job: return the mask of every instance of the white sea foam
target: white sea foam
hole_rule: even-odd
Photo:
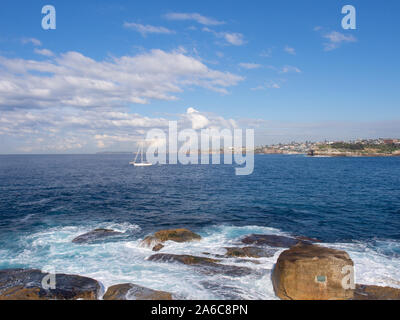
[[[283,249],[278,250],[273,257],[257,259],[262,263],[238,262],[234,259],[224,259],[223,263],[252,268],[258,272],[254,275],[235,277],[219,274],[210,275],[198,272],[197,268],[174,263],[164,263],[148,261],[147,258],[154,253],[150,249],[139,247],[140,240],[122,240],[91,244],[77,244],[70,242],[73,238],[91,229],[86,227],[69,226],[50,229],[21,238],[20,243],[25,249],[17,252],[4,249],[0,250],[0,261],[7,260],[10,266],[21,266],[35,268],[53,267],[57,273],[68,273],[88,276],[98,280],[106,287],[114,284],[130,282],[154,289],[172,292],[176,297],[186,299],[276,299],[270,278],[270,272]],[[343,243],[327,244],[328,246],[346,250],[354,261],[356,266],[356,276],[359,283],[383,285],[400,287],[399,257],[386,255],[362,242],[358,243]],[[286,235],[277,229],[254,226],[241,227],[225,226],[216,226],[205,229],[200,233],[204,239],[198,242],[183,243],[167,242],[162,252],[167,253],[206,256],[204,253],[225,254],[225,247],[238,245],[239,238],[252,233],[275,234]],[[139,231],[139,226],[128,224],[109,224],[99,226],[125,232],[130,230]],[[384,242],[380,246],[398,246],[398,243]]]

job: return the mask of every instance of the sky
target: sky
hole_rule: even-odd
[[[180,128],[254,128],[256,145],[295,141],[345,140],[361,138],[400,137],[399,23],[400,1],[367,1],[268,0],[136,1],[40,1],[2,0],[0,4],[0,153],[85,153],[128,150],[152,128],[166,129],[170,120],[177,120]],[[46,5],[53,5],[56,11],[56,29],[42,29],[42,8]],[[342,29],[343,5],[353,5],[356,10],[356,29]]]

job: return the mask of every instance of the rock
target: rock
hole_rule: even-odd
[[[226,258],[226,256],[225,255],[217,254],[206,252],[202,252],[202,254],[209,256],[210,256],[220,259]]]
[[[112,236],[120,235],[123,233],[108,229],[96,229],[87,233],[80,235],[72,240],[72,242],[77,243],[89,243],[100,240]]]
[[[148,247],[153,249],[153,251],[159,251],[153,248],[164,242],[169,241],[179,242],[179,243],[197,240],[201,240],[201,236],[187,229],[172,229],[170,230],[162,230],[157,232],[152,236],[146,236],[140,244],[140,246],[144,247]]]
[[[228,257],[246,257],[255,258],[268,257],[272,257],[276,251],[276,250],[272,249],[268,250],[268,249],[256,247],[249,246],[247,247],[230,247],[224,248],[227,250],[226,255]]]
[[[156,245],[152,248],[153,249],[151,250],[156,252],[161,250],[164,246],[164,245],[160,243]]]
[[[188,255],[163,254],[162,253],[158,254],[154,254],[148,258],[149,261],[170,262],[178,262],[187,265],[207,265],[219,262],[221,260],[211,259],[213,258],[200,257]]]
[[[56,283],[55,289],[44,289],[42,286],[42,280],[47,274],[35,269],[7,269],[5,270],[0,270],[0,300],[75,300],[79,299],[88,300],[96,300],[100,294],[101,288],[100,283],[93,279],[76,275],[58,274],[55,275]]]
[[[348,267],[353,268],[354,264],[347,253],[343,251],[328,248],[317,245],[306,245],[301,243],[281,253],[273,270],[272,275],[272,279],[273,285],[276,295],[282,299],[305,300],[327,300],[331,299],[340,300],[353,298],[353,290],[343,288],[342,282],[349,273],[344,267]]]
[[[267,245],[273,247],[279,247],[288,248],[295,245],[300,242],[303,243],[307,244],[311,244],[312,242],[305,240],[292,238],[284,236],[276,235],[267,235],[257,234],[253,234],[248,236],[247,236],[241,240],[243,244],[262,245]]]
[[[354,300],[400,300],[400,289],[388,287],[384,287],[371,285],[361,285],[357,284],[354,293]]]
[[[214,274],[219,273],[231,276],[240,276],[247,275],[253,273],[253,270],[249,268],[229,265],[219,264],[220,260],[213,259],[209,258],[187,255],[183,255],[165,254],[160,253],[152,255],[148,259],[149,261],[162,262],[175,262],[191,266],[195,266],[199,267],[199,271],[208,274]]]
[[[103,300],[172,300],[172,294],[168,292],[154,290],[144,287],[129,283],[120,284],[109,287],[103,297]]]
[[[161,243],[162,242],[153,236],[147,236],[140,242],[140,246],[143,247],[152,248],[157,245]]]
[[[154,234],[154,237],[162,242],[168,241],[183,242],[191,241],[196,240],[201,240],[201,236],[187,229],[173,229],[171,230],[163,230],[159,231]]]
[[[302,240],[307,242],[316,243],[321,243],[322,241],[318,239],[314,238],[307,237],[305,236],[296,236],[295,238],[299,240]]]

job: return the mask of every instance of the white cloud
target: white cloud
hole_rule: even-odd
[[[193,108],[188,108],[187,111],[187,116],[190,121],[191,121],[192,125],[192,129],[196,129],[195,130],[204,128],[205,127],[209,124],[209,120],[203,115],[200,112]]]
[[[285,81],[283,80],[279,80],[281,81],[270,81],[264,84],[265,85],[260,85],[256,87],[250,89],[253,91],[256,91],[270,89],[280,89],[281,87],[281,83]]]
[[[142,24],[125,22],[123,27],[128,28],[134,30],[138,32],[143,36],[145,36],[148,34],[172,34],[176,32],[161,26],[144,25]]]
[[[236,121],[232,119],[224,119],[226,118],[211,113],[207,113],[201,112],[191,107],[187,109],[185,114],[180,115],[181,119],[179,122],[179,127],[190,127],[195,130],[204,129],[233,129],[238,127]]]
[[[54,53],[51,51],[47,49],[39,49],[35,48],[34,51],[37,54],[45,56],[50,57],[54,56]]]
[[[241,68],[250,69],[257,69],[263,67],[259,64],[253,63],[239,63],[239,65]]]
[[[280,72],[283,73],[301,73],[301,70],[298,68],[294,66],[287,65],[283,67]]]
[[[244,38],[243,34],[239,33],[230,33],[224,32],[226,33],[222,33],[222,35],[228,43],[238,46],[245,44]]]
[[[291,47],[287,46],[285,46],[284,51],[288,53],[288,54],[295,55],[296,55],[295,49]]]
[[[168,132],[168,120],[163,118],[155,118],[147,117],[121,109],[115,110],[108,108],[87,110],[76,108],[63,107],[55,108],[24,110],[20,109],[6,110],[0,114],[0,137],[5,136],[8,141],[12,139],[19,142],[13,151],[26,152],[82,152],[82,150],[94,152],[99,149],[124,150],[134,150],[136,144],[144,138],[148,130],[158,128]],[[203,113],[193,108],[188,108],[186,113],[177,115],[178,129],[192,128],[196,130],[207,128],[226,128],[230,129],[238,127],[234,119],[226,119],[217,115]],[[5,151],[1,148],[0,153]]]
[[[23,44],[29,44],[29,43],[34,45],[35,46],[40,46],[42,45],[41,41],[35,38],[24,38],[21,40]]]
[[[344,43],[348,43],[355,42],[358,40],[352,35],[346,35],[336,31],[331,32],[323,35],[323,38],[327,39],[328,41],[323,44],[325,52],[326,51],[330,51],[335,49],[341,46],[343,42]]]
[[[213,34],[218,38],[223,38],[226,42],[228,44],[238,46],[244,45],[246,42],[244,39],[244,35],[240,33],[226,32],[217,32],[213,30],[206,27],[202,29],[204,30],[202,31],[208,32]]]
[[[165,15],[165,18],[169,20],[175,20],[186,21],[184,20],[196,21],[197,23],[209,26],[214,26],[223,24],[226,22],[216,20],[216,19],[211,18],[203,16],[197,13],[169,13]]]
[[[162,50],[153,50],[134,56],[124,56],[102,61],[97,61],[85,56],[78,52],[68,52],[44,61],[5,58],[0,56],[0,66],[4,69],[0,74],[0,108],[40,108],[56,106],[93,107],[119,106],[133,103],[146,104],[152,99],[163,100],[177,100],[176,94],[182,92],[187,86],[204,88],[226,94],[228,89],[244,79],[240,76],[227,72],[210,69],[198,59],[189,56],[179,51],[166,52]]]

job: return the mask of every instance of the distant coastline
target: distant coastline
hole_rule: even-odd
[[[301,155],[331,157],[387,157],[400,156],[400,139],[381,139],[376,139],[344,141],[304,142],[294,142],[283,144],[283,143],[271,145],[258,146],[251,150],[244,148],[236,148],[209,150],[198,150],[198,154],[218,154],[231,153],[235,154],[240,153],[245,153],[251,151],[255,154],[270,154]],[[102,155],[125,154],[135,154],[135,152],[123,151],[102,151],[95,154]]]

